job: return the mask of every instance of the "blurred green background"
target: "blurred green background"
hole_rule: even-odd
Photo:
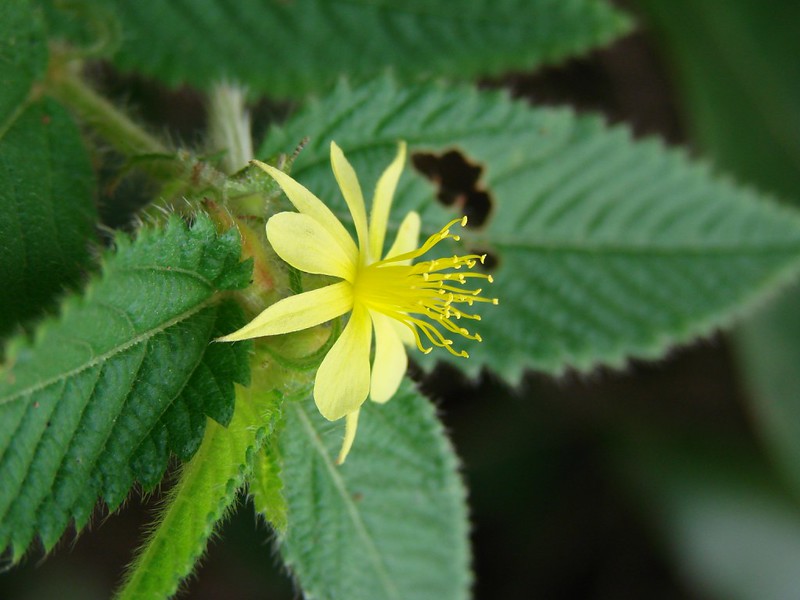
[[[487,374],[474,383],[443,367],[422,384],[435,396],[462,460],[472,510],[476,598],[672,598],[771,599],[800,598],[800,311],[796,311],[800,290],[789,290],[729,336],[715,335],[653,364],[634,362],[622,373],[601,370],[588,375],[568,374],[557,380],[531,372],[517,389],[509,389]],[[800,34],[800,2],[789,0],[642,0],[620,4],[639,18],[639,30],[606,49],[556,67],[482,82],[538,104],[569,104],[581,111],[600,111],[613,123],[628,123],[639,137],[657,135],[709,161],[736,180],[768,192],[786,203],[800,200]],[[99,510],[93,525],[76,539],[68,536],[50,557],[31,556],[24,565],[0,575],[0,598],[18,600],[107,598],[158,503],[158,494],[144,500],[134,496],[120,513],[108,518]],[[243,504],[213,542],[185,598],[282,599],[298,596],[277,561],[269,529]],[[173,91],[99,67],[95,74],[99,87],[140,113],[153,127],[187,143],[199,142],[205,117],[203,99],[191,89]],[[107,224],[124,224],[141,199],[134,181],[109,189],[101,207]],[[262,103],[253,108],[258,132],[289,107]]]

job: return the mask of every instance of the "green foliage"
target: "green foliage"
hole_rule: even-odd
[[[280,432],[276,431],[264,445],[262,450],[254,458],[253,470],[248,488],[256,512],[265,518],[278,534],[284,534],[287,527],[287,508],[285,499],[283,495],[283,483],[280,471],[278,441]]]
[[[281,439],[281,467],[288,510],[288,528],[281,542],[281,552],[309,597],[360,599],[434,599],[467,598],[469,581],[465,494],[457,470],[456,460],[431,404],[406,382],[390,403],[381,406],[368,402],[362,409],[358,438],[346,463],[339,468],[333,463],[343,436],[342,422],[332,423],[323,419],[312,402],[292,402],[285,405],[286,423]]]
[[[800,268],[800,218],[652,141],[634,142],[626,129],[566,110],[531,108],[502,94],[429,83],[432,77],[467,80],[558,62],[627,32],[631,22],[605,0],[303,0],[238,3],[227,0],[33,2],[15,0],[0,7],[0,336],[29,327],[36,336],[12,341],[0,377],[0,549],[17,562],[37,536],[49,551],[71,522],[83,529],[99,499],[115,510],[138,481],[145,491],[159,484],[171,453],[187,464],[119,593],[122,598],[171,596],[199,559],[212,533],[246,484],[255,507],[275,528],[282,555],[307,596],[317,598],[466,598],[471,581],[465,496],[455,458],[432,406],[408,381],[385,407],[367,402],[350,460],[334,466],[344,424],[325,421],[308,396],[313,371],[338,334],[339,320],[320,349],[322,328],[267,342],[253,355],[248,344],[211,343],[245,322],[241,304],[252,314],[288,287],[265,243],[262,218],[282,202],[264,173],[245,169],[228,181],[193,150],[176,150],[147,132],[83,81],[86,57],[106,56],[114,66],[172,85],[187,83],[208,91],[224,77],[272,98],[306,99],[309,94],[327,94],[269,133],[259,155],[265,158],[292,151],[306,135],[312,140],[292,164],[292,174],[330,204],[346,223],[350,218],[329,167],[329,141],[342,145],[369,190],[404,138],[413,154],[397,191],[392,230],[409,209],[420,212],[427,235],[462,212],[472,219],[459,245],[438,247],[445,252],[487,252],[499,307],[479,307],[482,344],[463,344],[473,357],[465,362],[442,352],[418,359],[427,368],[442,358],[473,374],[486,367],[515,382],[527,367],[555,372],[621,364],[630,357],[660,357],[672,346],[720,328],[776,290]],[[720,149],[721,162],[791,195],[798,189],[798,120],[794,120],[800,89],[791,77],[794,33],[758,38],[773,57],[748,66],[756,47],[737,43],[744,29],[777,20],[796,21],[797,8],[763,9],[753,0],[660,3],[642,0],[680,41],[675,52],[705,139]],[[655,446],[626,465],[650,489],[679,556],[687,556],[713,579],[709,591],[751,597],[742,573],[768,573],[777,596],[791,594],[783,566],[797,561],[798,512],[755,475],[740,489],[725,477],[709,477],[682,453]],[[102,260],[103,272],[36,328],[33,322],[86,277],[94,235],[94,176],[82,140],[63,103],[83,126],[123,155],[102,163],[101,177],[119,184],[119,166],[141,165],[164,184],[159,200],[195,220],[191,228],[173,215],[160,227],[143,227],[133,241],[122,235]],[[766,411],[787,463],[800,464],[796,364],[799,324],[792,299],[748,331],[747,362],[775,412]],[[247,118],[236,109],[224,114],[224,124],[242,134],[228,156],[250,156]],[[731,534],[772,541],[787,540],[784,554],[732,549]],[[242,244],[235,223],[259,269],[250,289],[250,262],[240,263]],[[450,182],[442,155],[467,167]],[[765,469],[744,459],[733,463],[747,474]],[[296,293],[306,281],[293,271],[287,284]],[[744,149],[729,121],[749,131]],[[194,214],[202,200],[212,217]]]
[[[233,231],[221,237],[207,218],[198,218],[191,230],[174,217],[161,229],[143,229],[134,243],[119,235],[116,253],[108,255],[102,275],[89,286],[83,298],[73,298],[64,305],[60,319],[41,325],[32,344],[19,340],[9,348],[8,363],[0,373],[0,541],[0,549],[12,545],[14,560],[19,558],[37,533],[48,550],[58,539],[71,518],[79,529],[85,525],[99,495],[112,509],[119,505],[136,479],[150,489],[161,479],[170,450],[187,461],[201,442],[207,415],[224,424],[229,421],[233,407],[233,381],[248,382],[247,345],[209,344],[212,338],[240,326],[244,318],[236,304],[217,304],[218,291],[240,288],[248,283],[250,264],[239,262],[239,236]]]
[[[94,181],[87,154],[74,124],[61,107],[50,101],[33,101],[32,87],[43,78],[47,62],[47,44],[40,18],[27,1],[4,2],[0,8],[0,182],[0,281],[4,282],[0,296],[0,339],[10,333],[14,327],[40,314],[43,309],[52,305],[55,296],[77,283],[89,259],[89,246],[97,216],[93,201]]]
[[[199,450],[184,468],[177,484],[170,491],[158,523],[131,567],[125,583],[116,596],[120,599],[166,598],[174,595],[182,579],[190,573],[204,551],[217,523],[221,520],[234,502],[253,466],[263,454],[259,450],[277,415],[279,395],[265,386],[255,386],[250,388],[237,387],[236,404],[230,424],[226,427],[210,421]]]
[[[51,101],[29,105],[0,140],[0,176],[4,183],[0,188],[0,270],[3,287],[0,293],[0,336],[9,332],[15,324],[39,315],[42,309],[52,305],[54,297],[79,281],[89,259],[89,246],[97,217],[93,200],[94,180],[88,157],[77,129],[63,108]]]
[[[770,192],[797,199],[800,165],[800,78],[787,76],[795,71],[798,36],[786,23],[796,23],[800,18],[800,4],[793,2],[764,3],[757,0],[705,0],[701,2],[678,0],[667,3],[656,0],[637,0],[655,31],[664,42],[664,50],[672,60],[689,115],[688,124],[698,140],[712,155],[717,164]]]
[[[639,0],[675,66],[692,129],[700,144],[724,167],[795,204],[800,199],[800,80],[786,75],[795,69],[797,35],[786,24],[800,20],[800,4],[787,2],[769,5],[753,0],[691,2],[684,0],[667,4],[652,0]],[[800,377],[800,321],[797,308],[800,301],[800,288],[795,286],[740,327],[736,340],[740,365],[752,393],[753,408],[767,443],[796,487],[800,489]]]
[[[800,380],[797,365],[800,360],[800,286],[794,285],[740,327],[736,335],[737,351],[740,367],[750,391],[751,405],[766,443],[796,488],[800,489],[800,401],[798,395]]]
[[[0,222],[0,279],[4,283],[0,298],[0,337],[10,332],[14,325],[39,315],[68,286],[76,286],[89,260],[89,247],[97,217],[93,199],[94,179],[88,157],[77,129],[63,108],[50,100],[28,106],[0,140]]]
[[[305,93],[324,90],[343,73],[355,78],[373,75],[390,66],[402,79],[415,79],[423,74],[442,75],[461,79],[555,62],[608,41],[630,28],[630,20],[601,0],[515,0],[455,2],[451,0],[382,0],[378,1],[308,0],[257,2],[225,2],[218,0],[173,2],[116,0],[112,6],[125,34],[112,60],[123,69],[139,71],[171,84],[189,83],[206,89],[224,77],[244,82],[252,89],[277,97],[300,97]],[[72,29],[63,14],[53,25],[60,30]]]
[[[47,44],[41,20],[33,10],[27,0],[0,3],[0,140],[22,110],[29,97],[31,87],[44,73],[47,63]]]
[[[676,343],[686,341],[726,323],[796,268],[800,252],[800,222],[796,215],[713,176],[705,166],[691,164],[682,153],[666,150],[657,141],[633,142],[627,129],[606,127],[598,118],[576,116],[568,110],[533,109],[499,94],[423,85],[401,89],[383,79],[356,89],[340,86],[336,92],[270,133],[260,153],[265,157],[293,147],[306,131],[319,132],[295,161],[292,173],[346,218],[346,209],[328,165],[329,141],[335,139],[355,164],[365,190],[370,190],[401,138],[409,142],[410,152],[439,153],[455,148],[483,170],[478,182],[494,199],[486,224],[463,232],[462,248],[491,252],[499,261],[488,293],[501,299],[501,307],[481,310],[483,320],[476,327],[485,342],[469,345],[470,360],[454,359],[472,374],[484,365],[515,381],[526,366],[558,372],[568,366],[585,369],[599,363],[618,365],[628,356],[656,357]],[[408,209],[420,211],[430,234],[453,215],[431,201],[434,188],[410,168],[399,184],[394,212],[395,226]],[[444,351],[430,356],[451,360]]]

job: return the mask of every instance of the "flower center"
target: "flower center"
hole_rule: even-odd
[[[354,299],[370,309],[384,314],[408,326],[412,332],[419,350],[427,354],[433,348],[423,342],[423,338],[434,346],[443,347],[456,356],[468,357],[468,352],[453,350],[450,335],[456,334],[468,339],[481,341],[481,337],[456,323],[460,319],[479,320],[481,316],[463,311],[463,305],[470,307],[477,302],[498,304],[498,299],[480,297],[482,288],[470,289],[468,284],[471,279],[493,280],[491,275],[469,271],[479,263],[483,263],[486,256],[474,254],[437,259],[411,264],[404,264],[426,253],[437,244],[446,239],[458,241],[461,237],[450,233],[450,227],[456,224],[466,225],[467,217],[450,222],[437,233],[429,237],[423,245],[416,250],[369,264],[360,268],[353,286]]]

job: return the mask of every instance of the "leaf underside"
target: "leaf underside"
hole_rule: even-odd
[[[121,69],[138,71],[172,84],[186,83],[205,88],[224,78],[246,82],[249,88],[276,97],[297,97],[325,89],[344,73],[358,78],[373,75],[389,67],[403,79],[417,79],[422,73],[464,79],[479,75],[498,74],[515,68],[528,70],[543,63],[551,63],[602,44],[629,30],[631,21],[602,0],[507,0],[456,2],[449,0],[304,0],[260,2],[231,2],[219,0],[117,2],[111,8],[125,35],[112,59]],[[73,32],[65,14],[51,11],[51,28]],[[99,4],[107,10],[107,1]]]
[[[59,318],[41,326],[32,344],[18,339],[9,349],[7,364],[0,373],[0,521],[0,548],[12,547],[14,561],[19,559],[37,533],[49,551],[72,519],[79,530],[87,523],[98,496],[113,510],[121,503],[136,480],[149,490],[161,479],[170,451],[187,461],[201,442],[207,415],[224,424],[232,417],[234,381],[248,381],[247,344],[208,344],[213,337],[239,327],[244,318],[236,304],[215,302],[218,291],[239,288],[248,283],[250,264],[239,263],[239,237],[232,231],[220,237],[208,219],[199,217],[191,229],[174,217],[161,229],[143,229],[134,243],[119,236],[116,252],[107,257],[102,276],[89,285],[84,297],[67,300]]]
[[[282,554],[309,598],[347,598],[351,600],[426,598],[439,600],[467,598],[470,581],[465,493],[457,471],[457,461],[435,415],[434,407],[406,381],[393,399],[386,406],[367,402],[362,409],[359,431],[353,450],[343,466],[333,464],[343,437],[342,421],[332,423],[322,418],[312,401],[286,403],[286,425],[280,437],[281,469],[288,512],[288,528],[280,540]]]
[[[502,94],[424,84],[400,89],[388,78],[359,87],[340,86],[325,100],[311,104],[281,128],[272,129],[259,153],[262,158],[291,150],[304,135],[313,137],[294,163],[292,174],[333,207],[346,223],[350,218],[330,170],[329,142],[336,139],[356,168],[367,194],[396,150],[397,140],[407,139],[411,154],[422,152],[438,156],[453,149],[481,169],[476,186],[489,193],[491,207],[485,224],[465,231],[458,251],[487,251],[497,260],[493,283],[483,293],[500,298],[499,307],[478,307],[483,320],[474,326],[485,341],[481,344],[455,339],[455,346],[469,350],[470,360],[454,358],[442,351],[420,358],[424,365],[443,357],[476,374],[483,365],[514,381],[526,366],[558,373],[567,367],[586,369],[598,364],[619,365],[628,357],[657,357],[674,345],[722,326],[795,272],[800,254],[800,222],[797,215],[713,175],[705,165],[691,163],[682,152],[668,150],[655,140],[635,142],[626,128],[607,126],[595,116],[577,116],[567,109],[531,108]],[[433,199],[437,185],[408,167],[399,184],[390,227],[395,228],[407,210],[419,211],[428,235],[462,211],[457,204],[447,207]]]

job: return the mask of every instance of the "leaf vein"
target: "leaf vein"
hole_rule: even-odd
[[[212,298],[201,303],[163,323],[144,332],[123,343],[113,347],[104,353],[95,357],[83,364],[73,369],[27,387],[10,395],[0,399],[0,405],[7,404],[14,401],[23,396],[31,395],[59,382],[79,374],[85,370],[105,361],[122,352],[160,333],[198,313],[212,303]]]
[[[347,489],[344,481],[330,457],[328,452],[300,402],[295,402],[290,404],[296,412],[314,447],[327,470],[354,526],[357,533],[368,550],[367,556],[378,574],[387,594],[393,598],[398,598],[398,593],[396,587],[389,577],[382,558]]]

